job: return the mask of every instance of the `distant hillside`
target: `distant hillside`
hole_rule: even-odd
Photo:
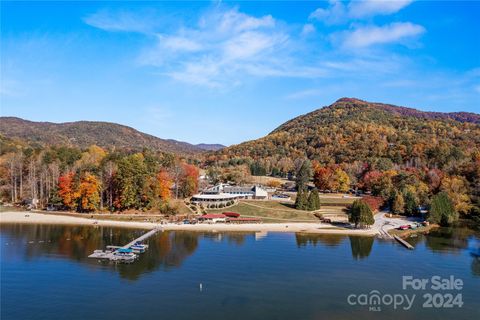
[[[103,122],[83,121],[64,123],[38,122],[29,121],[14,117],[0,117],[0,134],[9,139],[18,139],[26,142],[30,144],[51,145],[62,145],[75,146],[83,148],[95,144],[101,147],[110,149],[115,148],[136,150],[140,150],[145,147],[154,150],[182,154],[191,154],[203,152],[204,149],[185,142],[173,140],[164,140],[151,135],[140,132],[130,127],[113,123]]]
[[[326,163],[351,163],[356,160],[363,161],[376,158],[389,158],[395,163],[401,164],[411,161],[418,165],[441,166],[447,163],[451,157],[467,156],[474,150],[480,150],[480,114],[459,112],[453,113],[425,112],[413,109],[378,103],[372,103],[356,99],[342,98],[331,105],[293,119],[281,125],[265,137],[226,148],[218,152],[219,157],[249,157],[255,159],[271,159],[270,163],[282,158],[294,159],[298,157],[306,157]]]
[[[227,147],[221,144],[208,144],[202,143],[200,144],[196,144],[195,146],[203,150],[210,151],[217,151]]]

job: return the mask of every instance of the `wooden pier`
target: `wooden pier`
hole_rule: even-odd
[[[147,239],[155,234],[161,229],[157,228],[154,228],[156,229],[153,229],[136,239],[122,247],[124,249],[128,249],[132,246],[138,242],[141,242]]]
[[[408,249],[413,250],[414,248],[411,244],[404,240],[399,237],[400,236],[394,235],[394,239],[396,240],[403,245]]]
[[[127,260],[118,257],[115,254],[116,251],[129,249],[136,244],[142,242],[157,233],[157,232],[162,229],[158,228],[154,228],[146,233],[123,246],[118,246],[110,245],[105,248],[110,249],[106,251],[100,250],[95,250],[92,254],[88,256],[89,258],[102,259],[107,259],[111,261],[121,262],[123,260]],[[128,259],[129,262],[132,262],[134,260]]]

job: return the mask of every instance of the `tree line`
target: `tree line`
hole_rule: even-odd
[[[115,151],[108,151],[94,145],[84,150],[72,147],[44,147],[14,146],[10,145],[0,153],[0,195],[2,202],[18,203],[27,200],[41,208],[48,204],[70,210],[85,212],[100,210],[118,211],[129,210],[156,210],[167,213],[175,213],[177,209],[172,203],[171,199],[188,197],[198,191],[199,168],[188,161],[168,153],[156,152],[146,149],[141,152]]]

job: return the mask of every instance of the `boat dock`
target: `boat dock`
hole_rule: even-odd
[[[123,246],[118,246],[110,245],[105,248],[109,249],[105,251],[101,250],[95,250],[92,254],[88,256],[89,258],[102,259],[108,260],[116,262],[133,262],[138,256],[134,253],[143,253],[148,247],[148,245],[137,245],[157,233],[161,228],[154,228],[146,233]],[[138,250],[138,246],[144,247],[142,248],[144,249]]]
[[[122,247],[124,249],[128,249],[137,243],[143,242],[145,240],[157,233],[159,230],[160,229],[157,228],[153,229],[136,239]]]
[[[404,240],[399,237],[400,236],[394,235],[394,239],[396,240],[408,249],[413,250],[414,248],[411,244]]]

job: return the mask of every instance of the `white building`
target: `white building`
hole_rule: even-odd
[[[231,186],[227,184],[220,184],[204,190],[201,194],[194,195],[191,200],[194,203],[226,203],[233,200],[234,201],[238,199],[268,199],[268,192],[260,186],[245,187]]]

